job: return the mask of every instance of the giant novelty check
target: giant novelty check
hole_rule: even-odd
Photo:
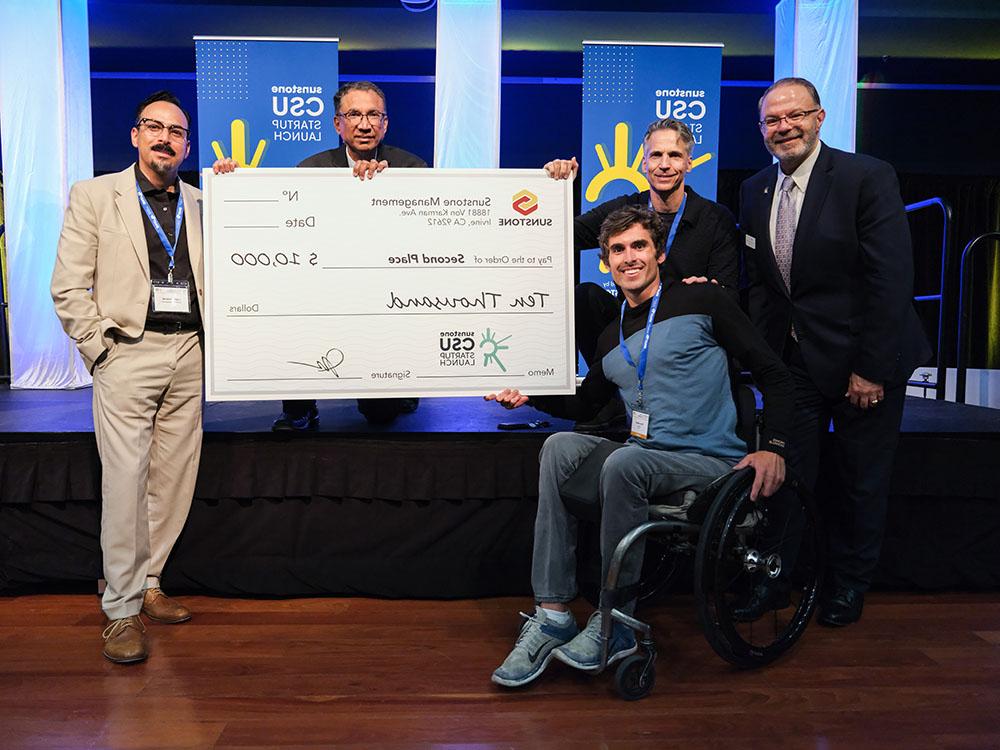
[[[247,169],[216,177],[205,169],[205,237],[207,298],[202,312],[206,330],[206,392],[211,401],[260,399],[479,395],[510,386],[532,394],[571,393],[575,385],[571,182],[549,179],[542,170],[448,170],[393,169],[361,182],[346,169]]]

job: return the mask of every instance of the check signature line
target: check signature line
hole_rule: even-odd
[[[488,374],[466,375],[416,375],[415,379],[450,379],[469,378],[480,379],[525,377],[524,373],[520,374],[501,373],[503,374]]]
[[[266,378],[227,378],[225,382],[258,382],[301,381],[329,381],[329,377],[268,377]],[[355,377],[350,377],[337,377],[341,381],[364,380],[361,376]]]

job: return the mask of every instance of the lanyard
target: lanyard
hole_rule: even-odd
[[[626,345],[622,329],[625,311],[627,305],[623,303],[622,308],[619,334],[620,338],[620,349],[626,362],[637,370],[638,388],[637,405],[640,409],[643,404],[643,396],[644,380],[648,357],[649,344],[655,316],[663,287],[662,281],[651,301],[638,365],[634,362]],[[664,253],[669,254],[685,209],[687,197],[685,193],[678,211],[674,218],[665,244]],[[650,197],[650,208],[652,211],[652,202]]]
[[[664,252],[665,256],[669,254],[684,212],[686,204],[687,196],[686,191],[683,195],[682,201],[671,225],[665,245]],[[650,210],[654,210],[652,204],[652,200],[650,195],[649,204]]]
[[[174,244],[170,243],[162,227],[156,218],[137,181],[136,186],[138,199],[146,215],[157,234],[168,256],[168,282],[173,283],[174,256],[179,241],[184,209],[182,190],[178,190],[178,200],[175,221]]]
[[[625,343],[622,327],[627,303],[622,305],[620,329],[620,349],[626,362],[637,370],[638,392],[636,405],[641,408],[643,404],[643,386],[648,356],[649,344],[655,316],[663,287],[662,282],[651,301],[642,346],[640,353],[638,367],[634,361]]]

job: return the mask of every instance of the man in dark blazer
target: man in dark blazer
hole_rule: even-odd
[[[835,508],[825,509],[829,536],[829,566],[819,622],[833,627],[858,621],[879,555],[885,522],[888,488],[902,415],[906,383],[913,370],[931,355],[912,303],[913,272],[910,234],[895,172],[889,164],[867,156],[840,151],[820,142],[819,133],[825,116],[816,88],[803,78],[785,78],[774,83],[759,101],[760,126],[766,148],[779,161],[742,183],[740,219],[749,283],[750,316],[772,348],[781,355],[796,380],[797,422],[789,461],[810,487],[815,486],[821,441],[833,420],[837,464],[844,486]],[[780,590],[761,588],[750,602],[747,619],[784,603]]]
[[[342,141],[340,146],[312,155],[299,163],[297,167],[352,168],[355,175],[363,179],[370,178],[390,166],[397,168],[424,168],[429,166],[415,154],[382,143],[389,124],[385,96],[381,89],[370,81],[354,81],[342,85],[334,96],[334,125]],[[272,429],[277,431],[314,430],[318,428],[319,416],[316,400],[283,400],[283,413],[273,422]],[[413,412],[418,406],[418,399],[377,398],[358,400],[358,410],[373,424],[388,424],[400,414]],[[231,172],[239,166],[233,159],[219,159],[212,166],[216,174]]]
[[[598,238],[602,222],[614,211],[629,205],[646,206],[656,211],[669,230],[684,203],[675,238],[662,265],[661,276],[664,282],[700,276],[713,280],[728,291],[733,300],[737,300],[739,267],[739,236],[732,213],[722,205],[702,197],[684,183],[691,168],[694,137],[686,124],[673,118],[651,121],[644,136],[642,169],[651,189],[610,199],[574,219],[574,243],[576,271],[579,276],[580,252],[599,246]],[[577,285],[575,303],[576,315],[575,328],[577,344],[588,365],[594,362],[599,334],[619,315],[621,301],[596,284],[588,282]],[[553,160],[544,165],[546,172],[555,179],[574,179],[578,170],[576,158]]]
[[[356,81],[343,84],[334,95],[334,125],[343,142],[339,147],[318,153],[303,160],[297,167],[350,167],[362,178],[369,177],[389,166],[396,168],[426,168],[426,162],[410,152],[383,144],[389,123],[384,92],[370,81]],[[413,412],[418,406],[418,399],[358,399],[358,409],[370,423],[383,424],[391,422],[400,414]],[[272,430],[308,429],[318,425],[318,411],[315,400],[285,400],[283,404],[283,412],[274,423]]]

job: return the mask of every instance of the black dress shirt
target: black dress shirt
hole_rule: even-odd
[[[145,327],[150,330],[168,331],[175,330],[199,330],[202,324],[197,298],[196,286],[190,260],[185,230],[186,217],[182,223],[174,257],[173,281],[188,281],[191,309],[189,313],[164,312],[153,312],[151,294]],[[139,187],[169,241],[174,242],[175,221],[180,187],[178,178],[174,191],[153,187],[136,164],[135,171]],[[149,258],[151,280],[167,280],[169,257],[166,249],[144,210],[140,207]],[[197,208],[185,205],[185,212]]]

